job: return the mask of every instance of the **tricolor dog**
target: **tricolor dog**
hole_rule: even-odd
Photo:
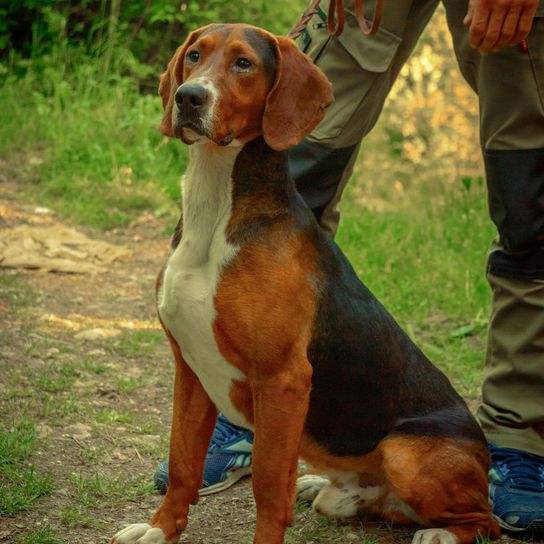
[[[485,438],[473,417],[444,375],[428,360],[357,277],[342,251],[322,233],[312,214],[297,193],[288,172],[286,150],[296,144],[318,124],[332,99],[329,81],[290,40],[247,25],[211,25],[193,32],[176,52],[159,84],[164,110],[161,131],[190,145],[188,167],[183,179],[183,214],[172,240],[169,258],[157,282],[158,311],[176,359],[175,387],[169,465],[169,489],[160,508],[149,522],[132,525],[118,533],[111,542],[122,544],[159,544],[177,541],[187,524],[189,506],[197,502],[205,456],[219,409],[234,423],[254,430],[253,485],[257,514],[254,544],[282,544],[286,527],[292,523],[296,486],[300,495],[312,500],[315,511],[334,517],[347,517],[363,511],[397,523],[415,523],[424,527],[415,533],[414,543],[472,543],[478,535],[496,537],[499,531],[488,506],[487,481],[488,456]],[[297,481],[297,460],[300,456],[322,476],[306,476]]]

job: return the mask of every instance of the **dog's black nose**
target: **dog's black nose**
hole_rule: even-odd
[[[194,110],[198,109],[206,103],[208,98],[208,91],[203,87],[198,85],[184,84],[177,89],[175,96],[175,101],[180,109]]]

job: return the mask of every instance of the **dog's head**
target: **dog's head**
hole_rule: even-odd
[[[219,145],[227,145],[234,141],[244,143],[262,135],[269,146],[277,150],[284,150],[296,144],[317,125],[324,115],[324,110],[332,101],[331,84],[307,56],[300,52],[293,41],[287,38],[275,36],[261,29],[247,25],[220,25],[212,24],[191,33],[183,45],[179,47],[161,77],[159,89],[164,109],[164,114],[160,127],[162,133],[168,136],[181,138],[187,144],[203,141],[211,141]]]

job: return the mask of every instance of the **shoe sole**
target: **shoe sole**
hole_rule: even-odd
[[[238,481],[244,477],[251,475],[252,471],[251,467],[243,467],[235,471],[234,471],[224,480],[215,484],[201,488],[199,492],[200,497],[214,494],[225,490],[230,487]]]
[[[544,533],[544,520],[534,520],[528,527],[524,528],[516,527],[509,524],[494,514],[494,519],[498,522],[501,528],[505,530],[510,532],[521,533],[525,532],[528,533]]]

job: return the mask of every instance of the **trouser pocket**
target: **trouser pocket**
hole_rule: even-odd
[[[321,10],[312,18],[305,31],[299,39],[299,45],[332,82],[334,101],[327,109],[324,119],[311,135],[312,140],[334,140],[334,147],[357,144],[362,136],[363,127],[368,126],[369,121],[361,117],[361,113],[374,119],[380,110],[388,90],[386,73],[390,66],[401,42],[400,38],[382,26],[374,36],[368,37],[361,32],[353,12],[346,8],[346,18],[344,31],[340,37],[334,38],[328,34],[325,11]],[[349,122],[354,126],[354,130],[344,131]],[[361,108],[362,101],[366,97],[365,108]],[[369,94],[371,87],[374,91]]]

